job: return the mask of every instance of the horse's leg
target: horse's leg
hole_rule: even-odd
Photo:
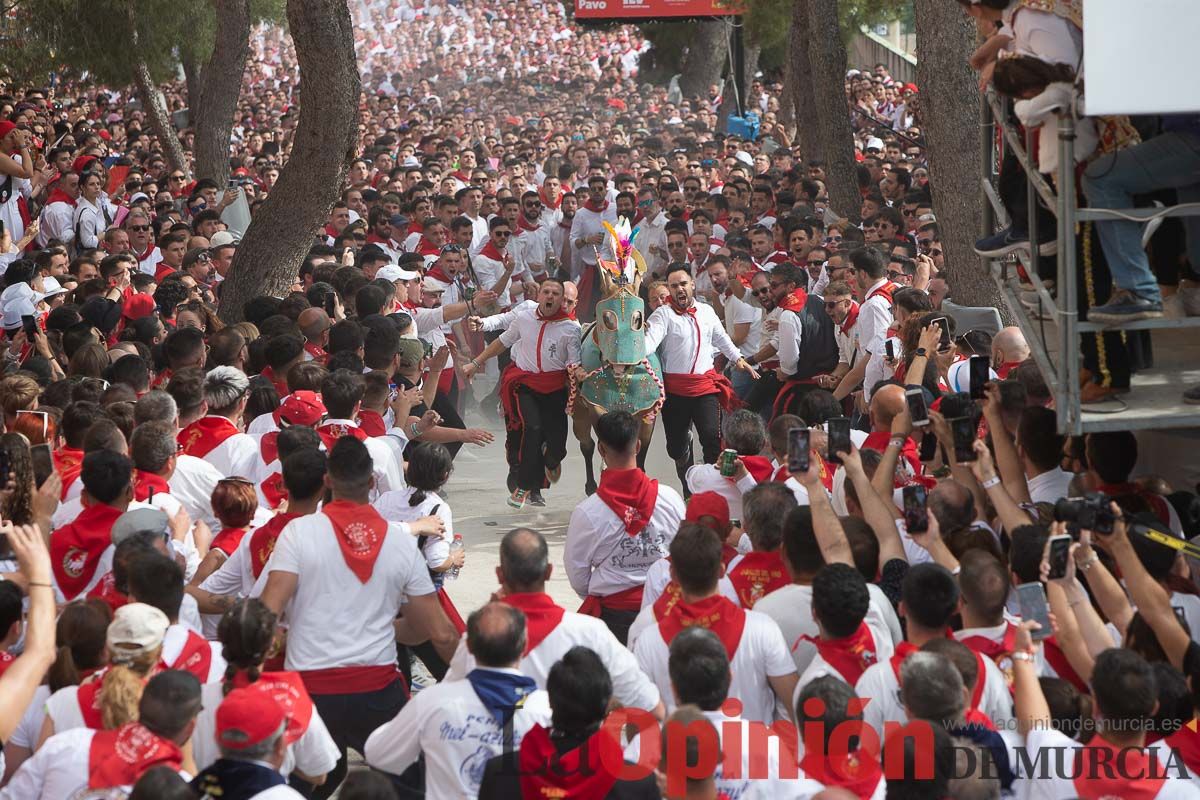
[[[581,455],[583,456],[586,476],[585,493],[590,496],[596,492],[597,484],[594,476],[593,457],[595,445],[592,435],[592,427],[595,417],[593,410],[585,407],[579,407],[574,411],[572,423],[574,434],[579,443]]]
[[[639,433],[639,441],[640,445],[637,457],[637,464],[638,468],[644,471],[650,445],[655,427],[653,422],[648,422],[643,416],[641,423]]]

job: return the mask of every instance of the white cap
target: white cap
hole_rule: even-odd
[[[4,329],[12,329],[21,326],[23,316],[36,315],[36,303],[41,299],[39,294],[27,283],[22,282],[7,287],[0,295],[0,313],[2,317],[0,324]]]
[[[111,662],[116,663],[150,652],[160,646],[170,623],[167,617],[161,610],[144,603],[129,603],[117,609],[107,631],[106,638]]]
[[[229,231],[218,231],[209,239],[209,249],[214,249],[221,247],[237,244],[239,240]]]
[[[422,290],[431,293],[438,293],[446,291],[449,287],[448,283],[429,277],[425,277],[422,282]]]
[[[734,156],[735,160],[752,167],[754,163],[753,157],[747,152],[739,149]]]
[[[872,137],[867,140],[864,150],[868,151],[875,149],[881,151],[883,150],[883,144],[882,140],[876,137]]]
[[[389,281],[393,281],[403,280],[407,281],[417,279],[421,277],[420,273],[413,271],[405,270],[394,264],[389,264],[379,269],[376,273],[376,278],[382,278]]]
[[[48,276],[42,279],[43,283],[43,291],[39,293],[42,299],[62,294],[64,294],[68,291],[60,285],[56,278]]]

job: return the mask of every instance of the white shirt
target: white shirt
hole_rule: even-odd
[[[547,257],[555,254],[548,229],[542,225],[535,230],[529,231],[520,227],[515,231],[511,241],[516,244],[520,252],[521,263],[525,271],[531,274],[544,274],[547,270]]]
[[[586,188],[573,219],[569,237],[569,244],[577,264],[596,265],[596,250],[600,252],[601,256],[607,259],[613,258],[610,237],[602,223],[606,221],[613,226],[617,224],[616,208],[614,202],[607,202],[602,212],[597,213],[587,208],[583,202],[586,198]],[[599,233],[604,235],[603,242],[594,246],[590,244],[578,247],[576,243],[582,238],[587,238]]]
[[[686,474],[686,480],[689,491],[693,494],[709,491],[716,492],[728,502],[730,519],[742,519],[742,496],[757,485],[755,478],[748,472],[740,481],[734,482],[731,478],[721,475],[718,466],[707,464],[697,464],[689,468]]]
[[[74,221],[75,207],[65,202],[57,201],[44,207],[39,218],[39,230],[37,241],[39,247],[44,247],[51,238],[59,240],[69,248],[75,238]]]
[[[426,790],[428,797],[469,799],[477,796],[487,760],[506,751],[514,752],[526,732],[536,724],[550,727],[549,699],[544,691],[538,690],[529,695],[512,717],[513,742],[509,745],[504,742],[504,732],[476,693],[471,683],[465,679],[439,683],[416,694],[391,721],[376,729],[367,740],[363,757],[371,767],[396,775],[401,774],[424,753]]]
[[[509,327],[518,314],[534,315],[538,306],[537,300],[525,300],[502,313],[482,318],[481,332],[503,331]]]
[[[797,670],[802,673],[810,666],[817,654],[815,645],[800,638],[804,636],[818,637],[819,631],[812,614],[812,585],[788,584],[766,595],[754,604],[754,611],[764,614],[774,620],[782,632]],[[885,660],[880,648],[886,648],[889,658],[894,649],[894,637],[885,609],[891,611],[890,603],[879,587],[873,584],[868,584],[870,599],[867,613],[864,620],[875,638],[879,660]]]
[[[101,207],[99,198],[96,203],[89,203],[81,194],[77,201],[74,211],[74,225],[77,235],[76,245],[78,249],[99,248],[104,232],[109,224]]]
[[[841,324],[834,323],[835,339],[838,346],[839,354],[839,362],[851,367],[855,364],[860,351],[860,327],[857,319],[849,330],[844,332]]]
[[[163,639],[161,661],[175,669],[183,669],[183,665],[176,664],[188,639],[189,627],[179,623],[174,623],[168,627]],[[223,648],[219,642],[207,642],[210,649],[210,664],[207,676],[203,683],[209,683],[221,680],[225,673],[227,664],[223,656]]]
[[[888,377],[888,369],[883,362],[884,344],[888,329],[894,320],[891,301],[883,294],[870,294],[887,283],[887,278],[883,277],[870,287],[867,293],[867,299],[861,304],[857,324],[859,336],[859,345],[863,357],[871,358],[866,370],[864,381],[865,395],[868,401],[873,384]]]
[[[395,522],[413,522],[423,517],[436,514],[444,523],[445,531],[444,536],[429,536],[421,550],[430,570],[441,566],[449,556],[451,543],[454,533],[453,515],[449,504],[436,493],[428,492],[420,503],[413,505],[409,501],[417,490],[409,487],[401,490],[388,492],[384,494],[373,504],[382,517]]]
[[[713,350],[717,350],[734,363],[741,357],[740,350],[733,343],[726,332],[720,319],[710,305],[695,303],[695,314],[678,314],[669,303],[661,306],[652,313],[646,324],[645,347],[647,352],[656,350],[662,345],[660,353],[664,373],[702,374],[714,369]]]
[[[742,717],[748,720],[769,723],[773,720],[787,718],[784,708],[776,709],[776,699],[768,679],[795,674],[795,666],[778,625],[768,616],[751,610],[745,612],[746,618],[743,632],[730,663],[731,681],[728,696],[740,699],[743,704]],[[660,627],[656,624],[641,634],[632,647],[634,654],[642,668],[658,686],[666,704],[668,713],[674,712],[675,704],[668,669],[669,643],[664,640]]]
[[[92,739],[96,731],[84,728],[78,728],[51,736],[20,768],[0,793],[0,800],[65,800],[87,790],[89,775],[89,755]],[[190,781],[192,776],[181,770],[179,775],[186,781]],[[120,787],[127,793],[131,787]]]
[[[163,258],[160,247],[151,245],[150,249],[144,254],[138,257],[139,269],[144,273],[151,275],[155,275],[157,271],[157,265],[162,262]]]
[[[518,368],[528,372],[548,372],[562,370],[581,362],[581,327],[577,321],[569,318],[551,321],[543,321],[535,312],[531,314],[519,314],[514,317],[509,326],[499,337],[502,344],[509,347],[512,360]]]
[[[211,496],[217,484],[225,475],[215,466],[206,460],[179,453],[176,458],[176,469],[168,481],[172,496],[178,500],[193,520],[203,520],[213,531],[220,530],[220,524],[213,512],[211,505]]]
[[[604,502],[598,494],[588,497],[574,509],[569,522],[563,556],[565,569],[572,589],[581,596],[607,596],[644,583],[649,566],[669,554],[669,546],[686,514],[686,508],[679,494],[672,488],[660,483],[655,507],[645,528],[635,537],[627,533],[623,522]]]
[[[479,289],[491,290],[498,283],[505,271],[505,267],[502,262],[481,253],[473,254],[471,263],[479,283]],[[513,279],[517,276],[520,270],[515,265],[512,274],[502,289],[498,292],[497,305],[502,309],[508,309],[513,303],[511,292]]]
[[[1062,498],[1070,496],[1070,484],[1075,475],[1057,467],[1027,479],[1027,483],[1031,502],[1036,503],[1042,502],[1053,503]]]
[[[255,438],[243,432],[239,432],[229,436],[205,455],[203,459],[216,469],[223,476],[237,476],[253,478],[259,459],[259,445]],[[208,417],[229,420],[215,415],[208,415]]]
[[[659,690],[641,670],[632,653],[616,639],[605,623],[594,617],[566,611],[558,625],[520,661],[520,671],[537,682],[539,688],[544,689],[551,669],[573,646],[584,646],[595,652],[608,670],[613,686],[613,698],[623,706],[653,710],[660,700]],[[444,680],[449,681],[463,678],[478,665],[467,649],[465,635],[460,641]]]
[[[651,565],[647,571],[642,600],[642,613],[650,608],[651,614],[644,620],[641,612],[631,625],[627,639],[631,645],[635,638],[635,630],[639,632],[654,622],[652,606],[671,583],[669,558],[663,558]],[[723,575],[718,582],[718,592],[734,603],[740,605],[740,599],[734,586],[727,576]]]
[[[305,775],[314,777],[326,774],[336,766],[340,753],[318,711],[314,706],[306,731],[288,747],[280,771],[285,777],[295,770]],[[201,688],[202,709],[196,720],[196,726],[192,736],[193,755],[197,769],[203,771],[221,757],[216,738],[215,716],[224,696],[222,683],[218,681],[204,684]]]
[[[394,620],[408,597],[433,594],[433,584],[406,523],[390,523],[369,581],[362,583],[345,562],[331,523],[326,515],[318,513],[292,520],[281,532],[264,573],[283,571],[300,576],[286,615],[289,627],[286,669],[299,671],[351,666],[392,665],[396,660]]]
[[[379,495],[389,491],[403,489],[405,485],[401,465],[393,450],[384,439],[386,437],[368,437],[362,441],[372,459],[375,482],[371,500],[377,499]],[[358,424],[355,420],[328,418],[320,423],[321,426],[333,424],[343,425],[348,428],[359,428]],[[261,463],[261,457],[255,455]]]
[[[662,210],[652,219],[643,220],[636,241],[637,248],[641,252],[646,263],[648,272],[653,273],[659,273],[666,264],[666,241],[665,226],[668,221],[667,215]],[[662,255],[651,251],[652,246],[660,251]]]
[[[786,375],[794,375],[797,371],[803,335],[803,326],[799,315],[793,311],[784,309],[780,313],[778,332],[778,356],[781,368]]]
[[[746,323],[750,324],[749,332],[739,347],[742,356],[747,357],[757,353],[760,348],[762,329],[763,309],[749,304],[731,294],[724,300],[725,320],[726,329],[731,335],[735,325]]]

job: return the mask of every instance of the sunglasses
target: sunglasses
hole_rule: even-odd
[[[463,252],[463,248],[456,244],[447,244],[441,248],[440,253],[444,254],[450,252],[459,253]]]
[[[492,232],[492,235],[501,238],[508,238],[512,236],[512,233],[508,231],[501,231],[497,230]]]
[[[761,288],[753,290],[753,293],[757,295],[766,295],[770,293],[771,287],[761,287]]]
[[[152,229],[150,225],[133,225],[129,227],[129,230],[139,232],[146,232]]]
[[[896,271],[888,271],[888,278],[894,281],[903,279],[906,277],[905,273]]]
[[[186,176],[181,175],[171,175],[169,179],[172,181],[184,181]]]

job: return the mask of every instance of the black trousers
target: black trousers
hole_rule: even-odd
[[[667,453],[674,461],[688,455],[690,442],[690,429],[694,425],[700,440],[704,463],[715,463],[721,451],[721,410],[716,393],[695,397],[667,394],[662,410],[662,419],[665,432]]]
[[[568,394],[566,388],[546,394],[537,393],[524,386],[519,386],[516,393],[520,419],[520,429],[508,431],[506,438],[506,453],[510,467],[515,467],[517,487],[530,491],[543,488],[546,471],[559,465],[566,456],[568,421],[565,411]]]
[[[746,404],[748,408],[761,416],[768,424],[773,417],[773,411],[776,398],[781,387],[781,383],[773,370],[765,369],[760,372],[760,378],[754,382],[750,391],[746,398]]]
[[[467,427],[457,408],[457,396],[459,391],[456,385],[456,381],[452,381],[450,393],[437,392],[432,407],[442,418],[441,427],[463,430]],[[452,458],[456,456],[464,443],[461,442],[444,443]]]
[[[631,625],[638,615],[637,611],[615,610],[601,607],[600,618],[623,646],[627,646],[628,634]]]
[[[323,785],[315,789],[312,796],[319,799],[331,797],[345,778],[347,771],[347,749],[351,748],[362,754],[366,740],[374,730],[395,717],[407,702],[408,697],[403,680],[398,678],[389,685],[376,691],[350,694],[312,694],[312,701],[341,753],[338,763]]]

